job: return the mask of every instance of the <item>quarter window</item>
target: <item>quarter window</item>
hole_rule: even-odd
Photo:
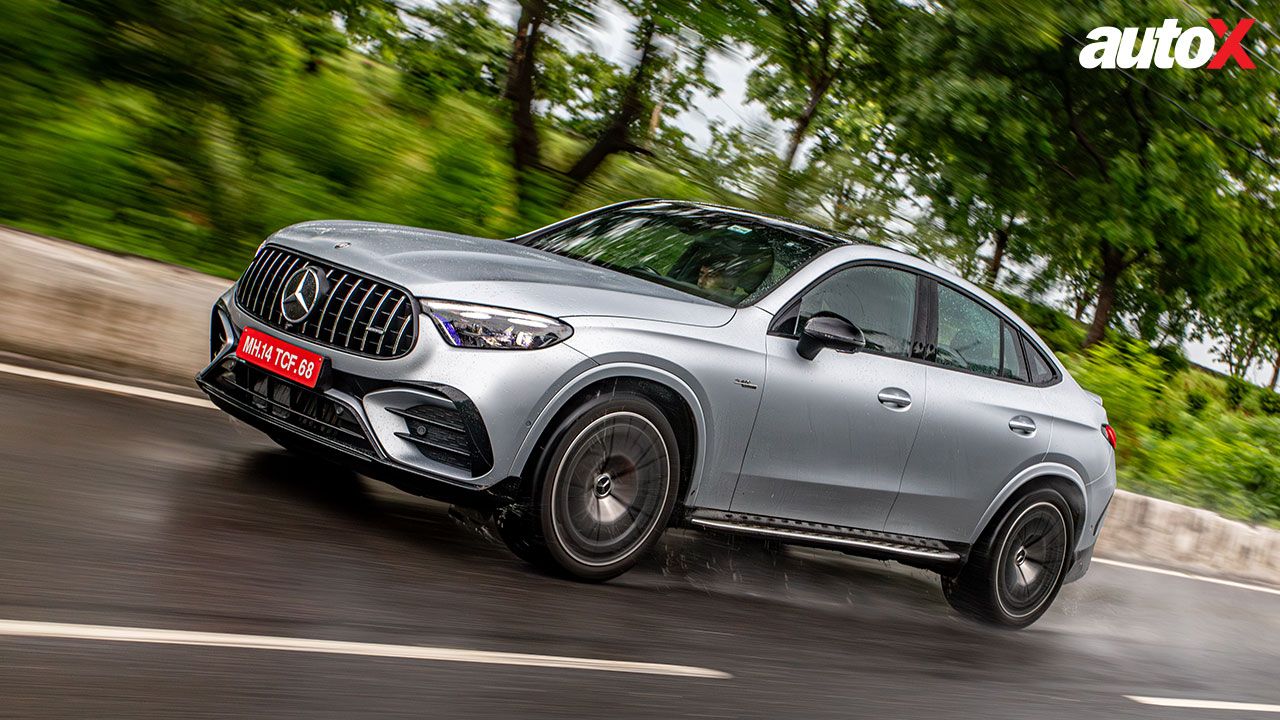
[[[1024,339],[1024,346],[1029,368],[1031,381],[1037,384],[1045,384],[1054,380],[1056,374],[1051,363],[1031,341]]]
[[[1003,326],[1001,376],[1010,379],[1026,382],[1029,377],[1024,363],[1018,334],[1007,322]]]
[[[867,341],[867,350],[893,356],[907,357],[910,352],[916,304],[916,275],[887,267],[866,265],[849,268],[838,272],[825,280],[805,294],[800,303],[798,329],[802,329],[809,318],[819,313],[833,313],[852,323],[862,331]]]

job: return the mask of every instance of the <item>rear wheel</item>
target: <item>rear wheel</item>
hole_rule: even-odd
[[[1043,489],[1029,493],[1014,504],[975,546],[967,563],[956,576],[943,578],[943,589],[948,602],[961,613],[979,621],[1004,627],[1021,628],[1032,624],[1048,609],[1060,589],[1066,570],[1072,536],[1069,510],[1063,497],[1055,490]]]
[[[617,392],[588,400],[560,424],[544,454],[528,502],[501,510],[497,516],[500,535],[516,555],[541,567],[557,570],[579,579],[597,581],[607,580],[629,570],[656,541],[670,518],[679,485],[679,450],[673,428],[662,410],[644,396],[629,392]]]

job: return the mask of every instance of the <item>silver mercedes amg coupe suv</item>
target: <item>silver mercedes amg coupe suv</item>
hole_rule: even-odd
[[[764,537],[901,562],[939,572],[948,602],[967,616],[1005,626],[1026,627],[1046,611],[1062,584],[1084,575],[1115,483],[1114,437],[1099,398],[1081,389],[1031,328],[983,290],[919,259],[780,219],[704,204],[646,199],[603,208],[506,241],[364,222],[308,222],[282,229],[264,243],[246,272],[212,309],[211,362],[196,379],[215,404],[297,452],[324,454],[411,492],[487,511],[513,552],[537,566],[583,580],[607,580],[631,568],[670,525]]]

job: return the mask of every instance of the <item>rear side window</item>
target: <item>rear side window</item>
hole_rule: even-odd
[[[802,297],[799,307],[799,330],[803,328],[808,319],[819,313],[833,313],[847,320],[862,330],[866,338],[868,350],[892,356],[907,357],[910,352],[916,304],[916,275],[888,267],[866,265],[841,270],[820,283]]]
[[[970,298],[944,285],[938,285],[937,338],[934,360],[937,364],[989,376],[997,377],[1001,375],[1001,347],[1003,322],[998,316]]]
[[[1051,363],[1031,341],[1024,337],[1023,343],[1028,364],[1031,382],[1038,384],[1043,384],[1051,382],[1056,378],[1056,374]]]
[[[1003,334],[1001,348],[1002,355],[1001,370],[1001,377],[1026,382],[1028,378],[1028,371],[1024,364],[1023,355],[1021,348],[1020,335],[1006,322],[1003,326]]]

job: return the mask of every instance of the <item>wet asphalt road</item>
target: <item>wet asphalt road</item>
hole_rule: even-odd
[[[576,584],[533,573],[478,527],[453,519],[445,508],[336,469],[297,461],[251,430],[214,411],[0,375],[0,619],[207,631],[674,663],[725,671],[727,680],[225,648],[0,636],[0,717],[376,717],[628,718],[633,717],[1108,718],[1269,717],[1265,714],[1150,707],[1125,699],[1126,694],[1280,704],[1280,596],[1102,565],[1064,591],[1052,611],[1028,632],[997,632],[967,623],[949,611],[931,574],[817,551],[770,552],[757,544],[689,533],[669,533],[655,558],[605,586]]]

